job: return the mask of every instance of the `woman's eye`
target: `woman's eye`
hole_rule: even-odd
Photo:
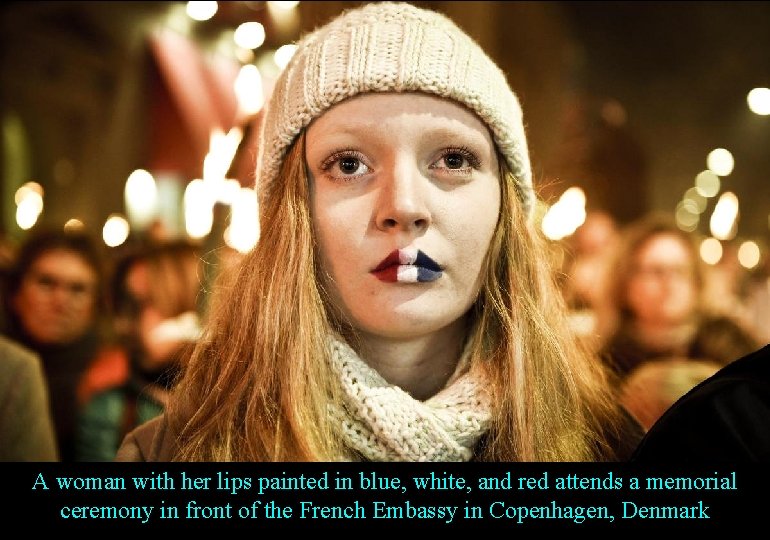
[[[479,161],[473,153],[468,150],[461,148],[455,149],[451,148],[445,150],[439,159],[432,164],[430,168],[448,171],[454,173],[470,173],[472,169],[479,167]]]
[[[466,158],[462,154],[458,153],[451,153],[444,156],[443,160],[447,168],[452,169],[458,169],[463,168],[469,166],[466,161]]]
[[[358,159],[354,157],[348,156],[349,157],[344,157],[339,160],[339,165],[340,171],[346,174],[354,174],[358,171],[360,166],[362,165]]]
[[[363,161],[362,158],[355,154],[338,152],[326,159],[320,169],[333,179],[341,179],[346,180],[364,175],[368,173],[370,169]]]

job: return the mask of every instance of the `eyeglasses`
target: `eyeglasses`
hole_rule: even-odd
[[[634,269],[634,276],[646,279],[651,279],[660,280],[666,278],[673,278],[681,280],[691,279],[693,276],[693,267],[686,265],[673,265],[669,266],[657,265],[651,265],[649,266],[639,266]]]
[[[61,289],[68,293],[71,298],[76,301],[83,301],[92,298],[95,291],[94,285],[88,282],[63,280],[49,274],[43,273],[32,273],[28,279],[37,289],[46,294],[53,294],[56,290]]]

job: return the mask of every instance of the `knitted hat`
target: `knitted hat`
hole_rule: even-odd
[[[276,82],[264,119],[257,157],[257,172],[261,190],[267,188],[277,177],[284,155],[302,129],[335,104],[359,94],[374,92],[424,92],[457,101],[475,112],[488,127],[498,148],[516,179],[517,192],[525,211],[531,215],[534,199],[529,158],[520,105],[504,74],[473,40],[444,15],[407,4],[386,2],[368,4],[344,13],[300,40],[295,54]]]

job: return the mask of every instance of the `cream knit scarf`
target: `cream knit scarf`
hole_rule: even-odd
[[[468,352],[464,353],[454,374],[443,390],[424,402],[415,399],[402,389],[389,383],[367,364],[342,340],[331,338],[331,360],[340,382],[345,404],[331,406],[332,416],[340,423],[345,443],[366,459],[374,461],[467,461],[472,458],[475,444],[488,428],[491,416],[490,398],[480,377],[468,369]]]

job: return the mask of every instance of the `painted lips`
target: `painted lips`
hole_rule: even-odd
[[[425,253],[415,248],[403,248],[391,252],[371,273],[383,282],[399,282],[406,283],[431,282],[440,278],[443,272],[440,266]]]

